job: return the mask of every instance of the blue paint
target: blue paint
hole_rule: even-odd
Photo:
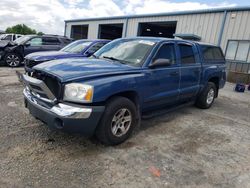
[[[34,67],[35,70],[45,72],[58,78],[63,85],[69,83],[69,82],[84,83],[94,86],[94,92],[93,103],[102,103],[112,96],[122,92],[135,92],[138,96],[140,105],[142,112],[152,108],[158,107],[164,104],[177,103],[188,100],[194,100],[198,94],[204,87],[210,79],[217,79],[219,88],[223,87],[225,83],[225,59],[214,62],[204,61],[202,54],[202,46],[209,46],[206,44],[182,40],[150,37],[135,37],[137,38],[117,39],[118,40],[137,40],[139,39],[155,43],[150,52],[145,59],[140,67],[134,66],[103,58],[98,59],[94,58],[85,59],[81,58],[71,58],[60,60],[56,60],[47,62]],[[153,68],[150,67],[153,61],[155,54],[163,43],[170,43],[174,44],[175,48],[176,63],[170,66]],[[193,51],[195,55],[195,64],[181,64],[180,59],[179,43],[192,46]],[[110,42],[109,46],[114,42]]]

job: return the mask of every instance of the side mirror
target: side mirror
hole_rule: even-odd
[[[25,43],[24,46],[27,47],[32,45],[29,43]]]
[[[171,61],[169,60],[171,59],[157,59],[153,61],[152,64],[149,65],[149,68],[153,68],[157,67],[168,66],[172,65]]]

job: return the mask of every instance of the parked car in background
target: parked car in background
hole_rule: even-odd
[[[99,40],[78,40],[71,43],[60,50],[58,51],[52,51],[38,52],[32,53],[26,56],[24,60],[24,64],[26,72],[30,72],[32,71],[32,67],[43,62],[58,59],[68,58],[79,57],[88,57],[92,55],[98,50],[110,41],[111,40],[103,40],[97,39]]]
[[[34,71],[32,76],[24,75],[19,75],[26,86],[23,92],[25,99],[25,106],[28,108],[32,115],[46,123],[50,128],[76,133],[81,133],[87,136],[91,136],[95,134],[98,139],[105,144],[109,145],[113,145],[121,143],[127,139],[131,134],[134,128],[140,121],[141,116],[149,116],[158,109],[165,110],[175,109],[177,106],[192,102],[197,106],[204,109],[210,108],[218,94],[220,88],[224,87],[226,78],[225,67],[225,59],[220,47],[212,45],[182,40],[159,38],[137,37],[139,38],[128,38],[115,40],[106,45],[95,53],[92,58],[80,58],[56,60],[52,62],[46,62],[33,67]]]
[[[3,34],[0,36],[0,40],[13,41],[23,36],[24,35],[18,34]]]
[[[0,63],[5,64],[11,67],[16,67],[20,65],[23,61],[25,56],[31,53],[41,51],[52,51],[59,50],[65,46],[72,42],[72,39],[67,38],[67,37],[55,35],[26,35],[19,38],[12,42],[4,40],[0,42]]]

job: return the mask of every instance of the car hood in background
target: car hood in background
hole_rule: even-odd
[[[51,75],[58,77],[62,82],[65,82],[80,79],[89,79],[95,77],[105,76],[119,74],[127,74],[131,71],[138,71],[139,67],[135,67],[119,63],[119,62],[103,59],[72,58],[73,59],[69,59],[55,60],[51,61],[40,64],[34,67],[34,69],[42,72],[46,72]]]
[[[10,47],[15,46],[16,46],[18,45],[10,41],[6,40],[0,40],[0,48],[4,48],[8,46]]]
[[[30,60],[39,61],[47,61],[57,59],[66,58],[75,57],[79,57],[83,56],[82,54],[72,53],[60,51],[45,51],[41,52],[38,52],[32,53],[26,56],[25,58]]]

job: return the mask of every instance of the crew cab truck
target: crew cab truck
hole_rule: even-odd
[[[40,64],[34,67],[34,71],[32,76],[24,75],[19,75],[25,84],[25,88],[23,92],[25,99],[25,105],[33,116],[46,123],[49,127],[73,133],[80,133],[86,136],[91,136],[95,135],[102,143],[109,145],[115,145],[124,142],[131,134],[135,126],[139,124],[142,116],[155,110],[171,108],[192,101],[200,108],[207,109],[213,104],[214,100],[218,95],[219,89],[223,87],[226,79],[225,70],[225,60],[220,47],[208,44],[174,39],[158,38],[139,37],[135,38],[127,38],[114,40],[96,52],[91,58],[83,59],[68,59],[56,60]]]

